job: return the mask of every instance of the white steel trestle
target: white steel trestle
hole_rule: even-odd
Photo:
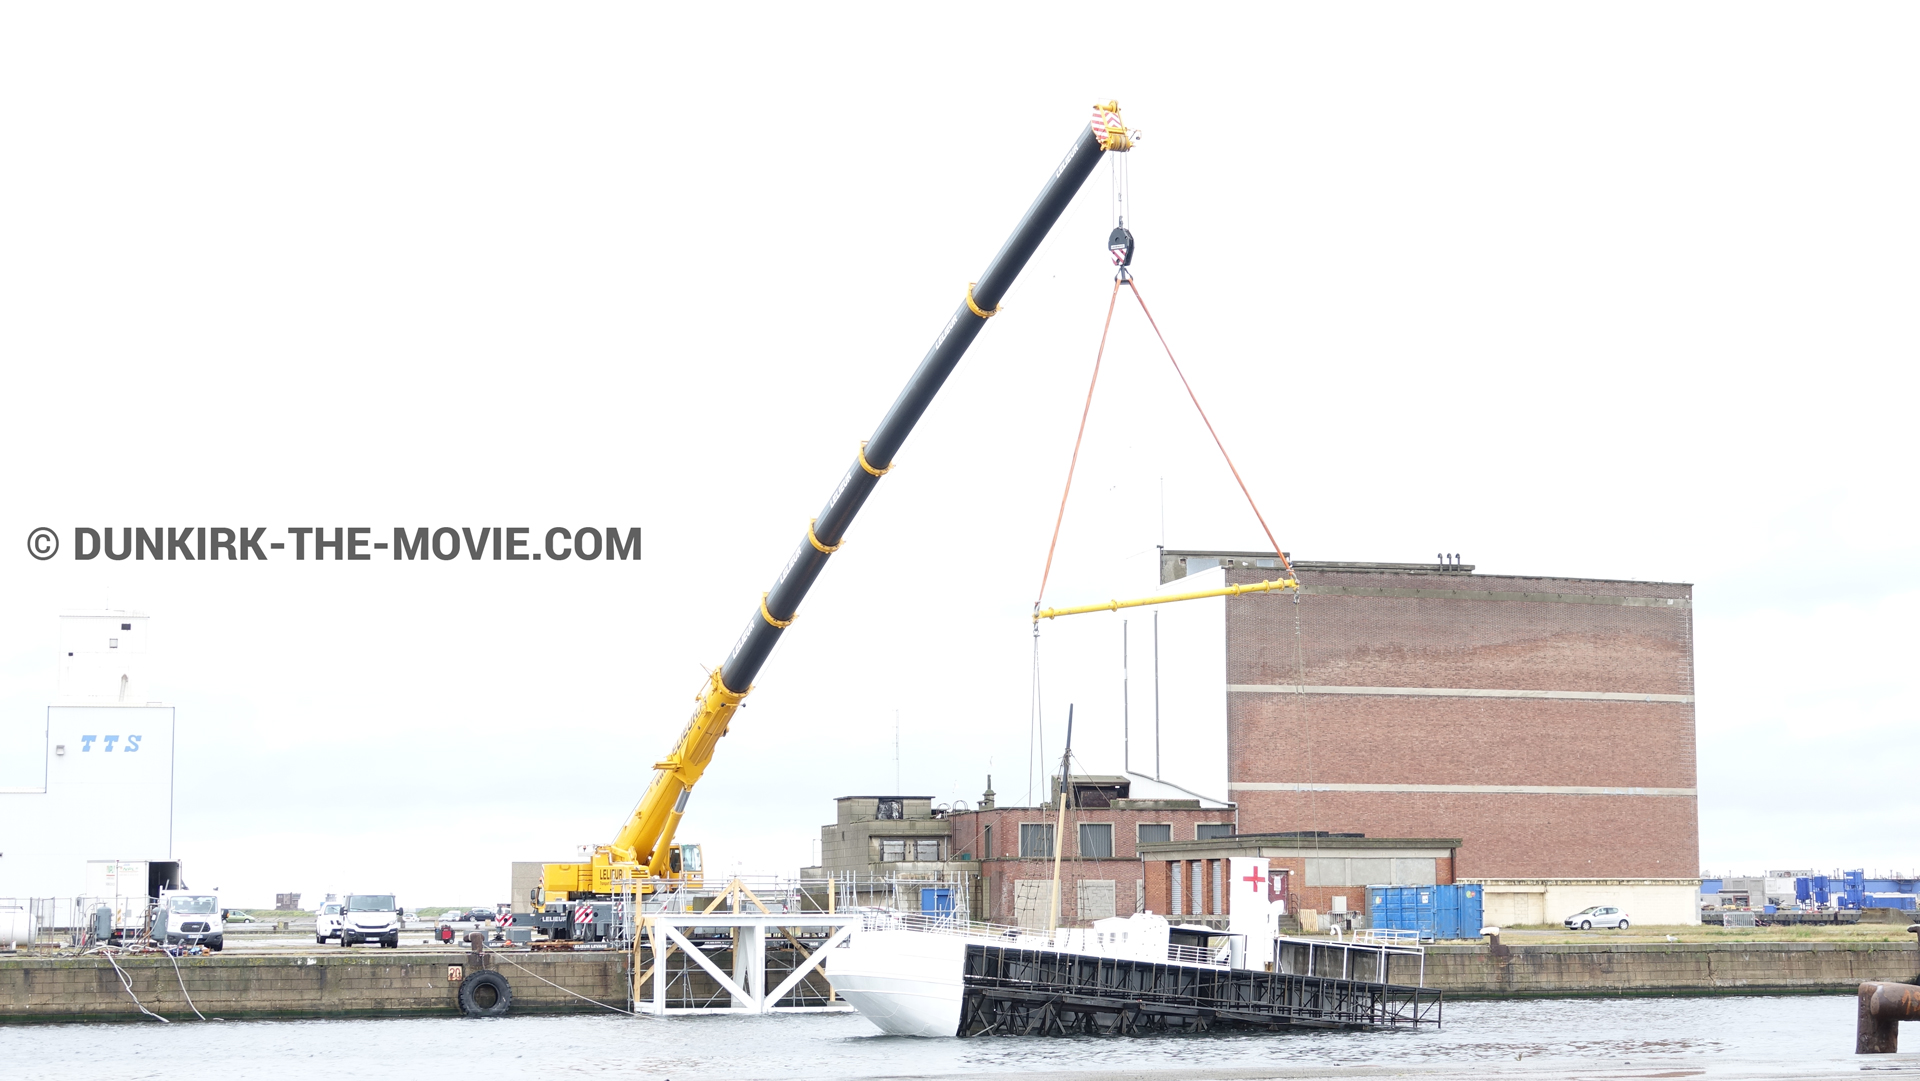
[[[781,1001],[812,972],[819,970],[830,952],[847,942],[862,921],[857,913],[803,913],[659,912],[643,916],[637,929],[636,945],[643,935],[652,951],[651,971],[638,973],[649,985],[644,991],[638,978],[632,990],[634,1012],[659,1016],[740,1013],[755,1014],[815,1012],[851,1012],[852,1006],[842,1003],[824,1006],[780,1006]],[[672,950],[680,950],[733,998],[730,1007],[677,1007],[668,1005],[668,964]],[[822,944],[808,954],[769,992],[767,937],[785,932],[826,932]],[[725,972],[685,933],[694,928],[731,930],[733,960],[732,973]]]

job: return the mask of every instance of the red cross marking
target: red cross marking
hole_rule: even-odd
[[[1251,887],[1255,892],[1260,891],[1262,884],[1267,880],[1256,865],[1249,875],[1242,879],[1251,883]]]

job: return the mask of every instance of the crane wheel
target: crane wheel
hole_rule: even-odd
[[[488,1017],[503,1016],[507,1014],[512,1000],[512,991],[508,980],[497,971],[485,970],[468,975],[459,988],[458,999],[462,1013],[469,1017]]]

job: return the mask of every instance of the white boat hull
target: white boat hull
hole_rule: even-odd
[[[968,939],[903,929],[855,932],[847,946],[833,950],[824,967],[835,990],[871,1022],[890,1035],[929,1037],[953,1037],[958,1034],[963,999],[965,955]]]

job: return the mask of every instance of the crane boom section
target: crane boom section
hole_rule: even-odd
[[[1088,125],[1080,134],[1011,235],[947,321],[913,375],[849,467],[813,523],[813,538],[802,538],[765,599],[766,619],[757,611],[737,641],[721,672],[727,688],[748,688],[818,575],[822,572],[835,548],[911,431],[1026,264],[1098,162],[1104,147]]]
[[[616,869],[635,877],[666,877],[670,845],[692,788],[710,762],[717,743],[785,629],[793,622],[800,604],[921,416],[1105,152],[1126,150],[1130,146],[1115,103],[1095,107],[1095,120],[1081,131],[1019,223],[946,322],[912,376],[852,462],[752,615],[721,668],[713,674],[671,755],[655,763],[653,780],[611,845],[597,847],[589,864],[547,864],[544,885],[549,897],[609,892]]]

